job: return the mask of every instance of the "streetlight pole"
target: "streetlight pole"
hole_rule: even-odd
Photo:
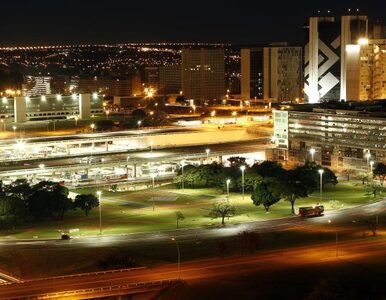
[[[180,249],[179,244],[177,240],[177,239],[174,238],[170,239],[176,243],[177,250],[178,266],[178,279],[182,278],[181,277],[181,262]]]
[[[370,152],[367,152],[365,156],[367,160],[367,169],[369,173],[369,164],[371,156]]]
[[[90,126],[92,130],[92,133],[94,133],[95,124],[93,122]]]
[[[96,192],[98,196],[99,206],[99,225],[100,233],[98,234],[102,235],[102,220],[101,205],[102,204],[101,201],[101,196],[102,192],[98,190],[97,192]]]
[[[206,156],[207,160],[209,160],[209,156],[210,150],[208,147],[205,151],[206,152]]]
[[[15,125],[12,127],[14,132],[14,136],[16,139],[16,131],[17,127]]]
[[[372,176],[373,171],[374,161],[370,161],[369,163],[370,167],[370,175]]]
[[[322,203],[322,195],[323,179],[323,175],[324,171],[323,169],[319,169],[318,171],[320,175],[320,203]]]
[[[150,149],[152,153],[153,151],[153,149],[154,141],[151,141],[150,144]]]
[[[226,180],[227,194],[227,202],[229,205],[229,189],[230,181],[232,180],[228,179]]]
[[[316,151],[314,148],[311,148],[309,151],[311,155],[311,161],[314,162],[314,155]]]
[[[140,119],[137,123],[138,127],[138,129],[139,129],[142,122]]]
[[[242,200],[244,200],[245,191],[244,190],[244,184],[245,178],[244,173],[246,168],[243,164],[243,166],[240,166],[240,169],[242,173]]]
[[[155,182],[155,174],[153,173],[151,174],[152,182],[152,196],[153,208],[153,212],[155,209],[155,198],[154,194]]]

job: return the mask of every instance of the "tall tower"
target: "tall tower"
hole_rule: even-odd
[[[304,86],[305,98],[310,103],[316,103],[321,101],[336,100],[346,100],[346,80],[347,76],[346,63],[346,46],[355,42],[361,37],[368,37],[368,16],[348,15],[350,16],[343,16],[339,19],[330,16],[326,17],[311,17],[306,27],[306,31],[307,43],[304,50],[305,56],[304,60],[305,64],[305,75]]]

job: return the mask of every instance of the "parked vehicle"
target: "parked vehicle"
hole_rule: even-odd
[[[324,214],[324,206],[322,205],[316,205],[318,206],[306,207],[300,207],[299,210],[299,216],[304,217],[312,217],[323,216]]]

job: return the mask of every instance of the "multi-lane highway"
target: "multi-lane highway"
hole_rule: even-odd
[[[188,262],[183,262],[179,269],[178,264],[163,265],[150,268],[142,268],[135,270],[118,272],[96,273],[73,276],[24,281],[0,287],[0,299],[7,299],[32,295],[46,295],[52,293],[51,298],[64,299],[70,296],[77,299],[82,299],[106,295],[106,291],[111,295],[118,295],[124,293],[130,293],[130,288],[132,293],[151,291],[145,287],[161,281],[180,278],[186,281],[208,280],[219,279],[230,276],[234,277],[267,272],[311,265],[317,265],[334,262],[338,258],[343,262],[352,261],[352,262],[384,256],[386,252],[386,240],[382,238],[374,239],[353,240],[347,239],[339,243],[339,258],[337,254],[337,244],[333,241],[321,244],[313,244],[292,248],[286,248],[266,251],[255,255],[200,260]],[[217,236],[232,236],[244,230],[252,230],[261,232],[274,231],[284,231],[293,229],[318,231],[321,226],[327,227],[327,220],[331,219],[343,227],[355,220],[377,214],[385,213],[386,201],[333,212],[321,218],[307,219],[291,218],[271,221],[255,222],[213,230],[206,229],[192,230],[145,234],[91,238],[85,238],[64,243],[56,241],[34,242],[3,242],[0,247],[42,247],[46,248],[65,247],[84,247],[84,243],[106,243],[118,245],[124,243],[158,243],[173,236],[180,241],[197,238],[197,233],[200,238],[205,239]],[[144,287],[138,289],[138,284]],[[165,284],[174,283],[166,281]],[[73,293],[79,293],[76,297]]]

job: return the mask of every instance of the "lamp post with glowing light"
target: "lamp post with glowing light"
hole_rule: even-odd
[[[14,136],[16,139],[16,132],[17,126],[13,125],[15,126],[12,126],[14,132]]]
[[[323,169],[319,169],[318,171],[320,175],[320,202],[322,202],[322,197],[323,181],[323,175],[324,171]]]
[[[245,176],[244,175],[246,167],[243,165],[244,166],[240,166],[240,169],[242,173],[242,200],[244,200],[244,194],[245,194],[244,190],[244,186]]]
[[[205,151],[206,152],[206,156],[207,160],[209,160],[209,156],[210,150],[208,147]]]
[[[311,161],[314,162],[314,155],[316,151],[314,148],[310,148],[312,149],[309,149],[309,153],[311,154]]]
[[[375,162],[374,161],[370,161],[369,163],[370,167],[370,174],[374,173],[373,172],[373,167]]]
[[[178,267],[178,279],[182,278],[181,277],[181,262],[180,249],[178,241],[176,238],[172,238],[171,240],[176,243],[177,251]]]
[[[102,235],[102,218],[101,207],[102,203],[101,202],[101,197],[102,193],[99,189],[96,193],[97,193],[99,204],[99,232],[100,230],[99,234]]]
[[[95,125],[93,122],[90,126],[92,130],[92,133],[94,133]]]
[[[109,115],[110,111],[108,110],[105,111],[106,115],[106,120],[110,119],[109,118]]]
[[[140,128],[142,121],[140,119],[138,122],[137,120],[138,130]]]
[[[369,164],[371,156],[370,152],[367,152],[365,156],[367,160],[367,169],[369,172],[369,165],[371,164]]]

